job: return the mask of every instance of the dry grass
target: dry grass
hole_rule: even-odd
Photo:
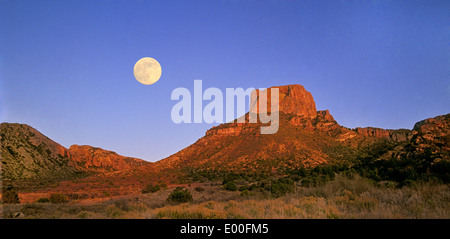
[[[399,189],[376,186],[371,182],[361,178],[350,179],[338,176],[336,179],[322,186],[310,188],[298,187],[296,192],[276,199],[271,198],[264,194],[258,193],[250,197],[239,196],[239,192],[231,192],[222,190],[218,185],[199,184],[193,185],[189,188],[194,198],[194,203],[175,205],[169,205],[166,200],[172,189],[168,189],[157,193],[133,196],[119,197],[104,201],[75,201],[65,204],[36,203],[5,206],[5,217],[9,218],[20,212],[27,218],[169,218],[206,218],[210,219],[219,218],[356,218],[450,218],[450,185],[420,184]],[[193,189],[200,186],[206,190],[200,192]]]

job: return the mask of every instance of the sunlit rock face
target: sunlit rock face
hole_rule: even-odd
[[[252,97],[250,105],[250,113],[259,113],[259,103],[266,103],[269,107],[271,104],[271,90],[278,87],[279,95],[279,111],[288,114],[292,114],[306,117],[313,118],[317,116],[317,112],[314,100],[311,93],[305,90],[303,86],[297,84],[295,85],[277,86],[266,89],[267,93],[267,98],[261,96],[261,91],[257,89],[253,95],[252,93]],[[272,110],[268,107],[269,112],[274,111]],[[265,112],[261,111],[261,113],[267,113]]]

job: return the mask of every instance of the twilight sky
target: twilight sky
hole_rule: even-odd
[[[341,125],[352,128],[370,126],[386,128],[412,128],[416,121],[450,112],[450,1],[286,1],[226,0],[210,1],[185,0],[181,1],[34,1],[0,0],[0,121],[28,124],[65,147],[75,144],[86,144],[114,151],[120,154],[155,161],[168,156],[195,142],[212,124],[174,124],[171,119],[171,109],[176,102],[170,100],[172,90],[180,86],[193,90],[194,79],[203,79],[203,88],[216,87],[224,90],[228,87],[266,87],[291,84],[301,84],[312,93],[318,109],[328,109]],[[154,57],[162,66],[162,77],[155,85],[145,86],[134,80],[133,65],[142,57]]]

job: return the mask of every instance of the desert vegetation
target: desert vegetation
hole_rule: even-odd
[[[407,186],[401,186],[397,183],[392,181],[377,182],[357,175],[352,176],[340,174],[327,181],[319,184],[305,186],[301,186],[289,177],[272,181],[270,186],[266,183],[256,183],[236,191],[225,190],[221,182],[196,184],[189,186],[163,189],[153,193],[113,198],[101,201],[75,200],[66,201],[67,197],[55,195],[48,200],[40,200],[36,202],[27,204],[4,204],[4,217],[9,218],[138,218],[146,219],[159,218],[306,218],[327,218],[331,219],[360,218],[448,218],[450,214],[450,185],[433,182],[417,182]],[[194,190],[200,187],[204,190]]]

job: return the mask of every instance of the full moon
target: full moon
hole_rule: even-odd
[[[152,58],[148,57],[144,57],[137,61],[134,67],[134,75],[136,79],[136,80],[145,85],[149,85],[153,84],[159,80],[161,76],[162,72],[161,66],[158,61]]]

